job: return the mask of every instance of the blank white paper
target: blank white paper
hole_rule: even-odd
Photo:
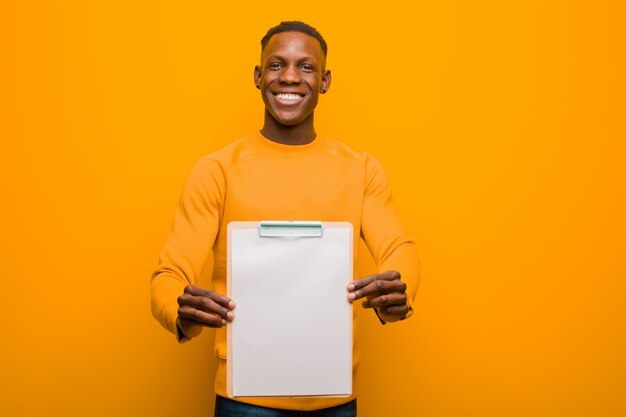
[[[228,283],[228,295],[236,302],[235,319],[228,326],[228,390],[230,396],[350,396],[352,389],[352,306],[347,300],[346,284],[352,280],[352,224],[343,222],[326,222],[322,238],[293,238],[259,237],[258,222],[234,222],[229,224]]]

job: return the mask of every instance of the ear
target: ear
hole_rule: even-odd
[[[260,89],[260,83],[262,72],[261,74],[261,69],[259,65],[256,65],[254,69],[254,82],[257,89]]]
[[[325,94],[328,90],[330,87],[332,77],[331,76],[331,71],[329,70],[325,70],[322,76],[322,81],[320,91],[321,94]]]

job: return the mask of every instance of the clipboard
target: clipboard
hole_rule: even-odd
[[[259,222],[232,222],[228,224],[227,275],[227,295],[236,302],[234,321],[227,324],[227,392],[230,397],[282,396],[290,397],[309,396],[349,396],[352,392],[352,304],[348,303],[346,287],[353,277],[353,226],[348,222],[263,221]]]

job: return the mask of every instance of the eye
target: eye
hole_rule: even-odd
[[[268,68],[272,70],[277,70],[282,68],[282,65],[280,63],[276,62],[275,62],[268,65]]]
[[[312,65],[308,64],[303,64],[301,67],[303,71],[308,72],[313,72],[315,69]]]

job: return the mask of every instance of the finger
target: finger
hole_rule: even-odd
[[[369,284],[377,279],[377,275],[375,274],[350,282],[347,287],[347,288],[349,292],[353,292]]]
[[[222,306],[211,299],[206,297],[198,296],[193,296],[188,294],[184,294],[178,297],[178,303],[180,307],[186,306],[190,306],[196,309],[205,311],[210,314],[217,314],[229,321],[233,321],[234,315],[231,310],[227,308]]]
[[[388,280],[376,280],[364,287],[348,294],[349,301],[354,301],[364,297],[375,297],[382,294],[389,294],[394,292],[403,293],[406,291],[406,284],[400,280],[386,281]]]
[[[353,281],[348,284],[348,291],[352,291],[357,290],[368,285],[373,282],[377,280],[384,280],[388,281],[399,280],[401,276],[399,272],[395,271],[387,271],[385,272],[371,275],[358,280]]]
[[[410,309],[408,305],[404,304],[405,305],[386,306],[381,308],[380,311],[384,314],[399,316],[400,318],[404,317],[409,313]]]
[[[388,294],[384,294],[367,300],[363,302],[363,308],[378,308],[390,306],[399,306],[406,305],[407,298],[405,293],[392,293]]]
[[[202,310],[210,314],[217,314],[229,321],[232,321],[234,319],[234,315],[232,311],[227,308],[222,306],[211,299],[206,297],[197,296],[193,296],[186,294],[184,294],[178,297],[178,302],[179,306],[190,306],[200,310]]]
[[[213,328],[221,327],[226,324],[226,320],[218,315],[208,313],[204,311],[194,308],[190,306],[183,306],[178,308],[178,314],[181,319],[188,319],[208,327],[215,327]]]
[[[192,285],[185,286],[184,293],[189,294],[194,296],[207,297],[225,307],[232,309],[234,309],[235,305],[234,301],[227,297],[223,295],[207,289]]]

